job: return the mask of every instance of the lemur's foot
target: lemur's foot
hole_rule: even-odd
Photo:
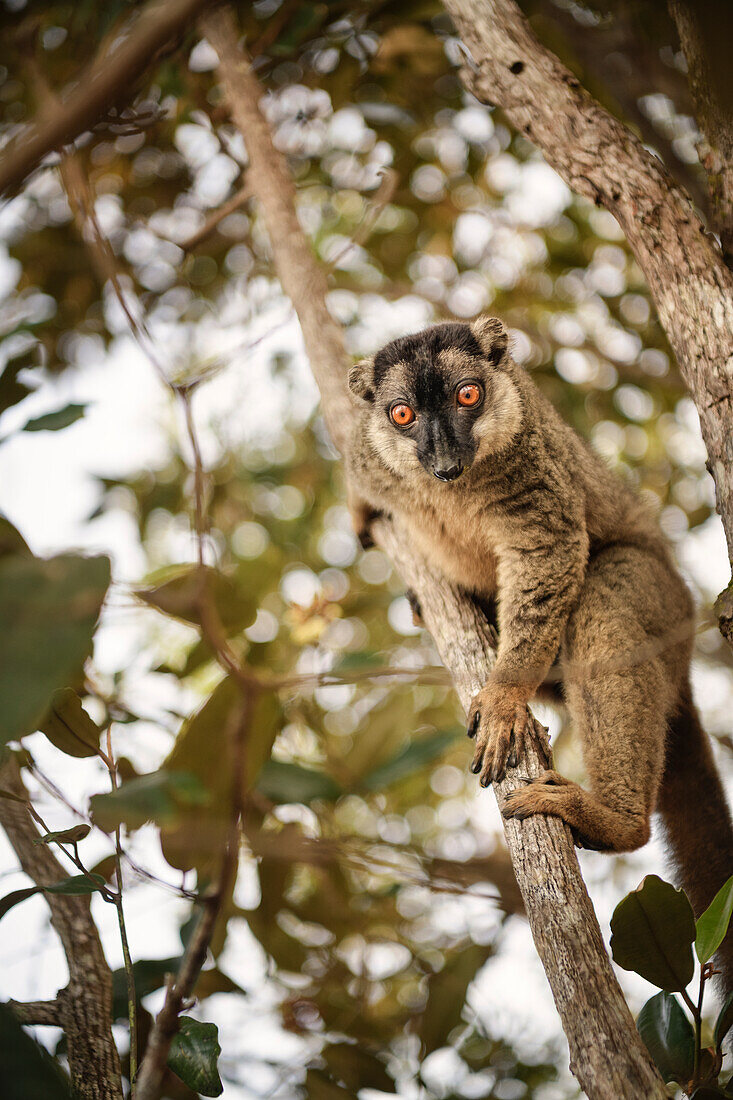
[[[476,774],[480,773],[480,782],[484,787],[503,778],[508,766],[515,767],[524,753],[529,717],[525,699],[519,696],[513,685],[488,683],[473,699],[469,713],[468,736],[476,739],[476,749],[471,769]]]
[[[420,627],[424,625],[422,618],[421,607],[416,593],[412,590],[408,589],[405,594],[407,600],[411,609],[413,625],[417,627]]]
[[[351,501],[350,508],[352,522],[357,539],[364,550],[371,549],[375,544],[371,531],[371,524],[383,514],[362,501]]]
[[[525,786],[514,789],[506,796],[501,810],[505,817],[523,820],[527,817],[538,813],[562,816],[561,808],[563,801],[567,802],[567,796],[576,785],[555,771],[545,770],[539,776],[525,781]]]

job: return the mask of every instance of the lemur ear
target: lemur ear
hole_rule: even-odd
[[[348,378],[348,385],[353,394],[364,401],[373,402],[374,396],[373,359],[363,359],[356,363],[349,369]]]
[[[509,343],[508,335],[501,321],[497,318],[484,315],[473,322],[470,327],[480,346],[485,357],[493,364],[498,366],[507,354]]]

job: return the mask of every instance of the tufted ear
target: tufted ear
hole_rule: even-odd
[[[348,378],[348,385],[353,394],[364,401],[373,402],[374,398],[374,384],[373,359],[363,359],[356,363],[349,369]]]
[[[499,365],[508,352],[509,340],[508,335],[501,321],[497,318],[484,315],[474,321],[470,327],[480,346],[485,357],[494,365]]]

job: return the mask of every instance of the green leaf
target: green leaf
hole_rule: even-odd
[[[443,730],[413,742],[365,775],[362,780],[363,787],[371,791],[379,791],[418,771],[442,755],[449,746],[456,744],[457,730]]]
[[[733,992],[727,996],[719,1013],[716,1021],[714,1033],[714,1044],[716,1049],[720,1047],[725,1037],[733,1025]]]
[[[41,891],[41,887],[34,886],[16,890],[10,893],[0,900],[0,919],[17,904]]]
[[[647,875],[637,889],[628,894],[616,907],[611,922],[611,948],[614,960],[621,967],[635,972],[662,989],[671,992],[684,990],[692,979],[694,968],[692,947],[695,937],[695,924],[692,909],[685,893],[654,875]]]
[[[262,769],[257,785],[257,790],[273,801],[280,804],[295,803],[309,804],[315,800],[333,801],[344,792],[339,784],[327,774],[291,763],[273,760],[269,760]]]
[[[0,556],[4,556],[10,554],[14,554],[27,557],[32,556],[30,549],[20,533],[10,522],[4,515],[0,514]]]
[[[28,419],[22,430],[29,432],[44,431],[55,431],[60,430],[72,424],[82,418],[87,407],[86,405],[70,404],[63,408],[36,418]]]
[[[137,829],[150,820],[155,820],[159,825],[177,821],[182,808],[208,803],[209,796],[196,776],[185,772],[168,771],[162,769],[132,780],[107,793],[91,796],[90,805],[95,824],[107,832],[111,832],[124,823],[129,829]]]
[[[426,1006],[416,1028],[425,1055],[445,1045],[452,1030],[461,1023],[468,988],[492,952],[491,946],[472,944],[465,948],[458,949],[449,955],[442,969],[428,979],[428,998]]]
[[[138,959],[133,964],[136,999],[139,1002],[145,997],[163,986],[167,975],[177,973],[181,960],[179,956],[156,959]],[[127,978],[125,968],[122,967],[113,972],[113,1019],[127,1018],[128,1013]]]
[[[0,1003],[0,1093],[4,1100],[72,1100],[72,1092],[68,1081],[50,1055],[26,1033],[8,1006]]]
[[[172,1041],[167,1060],[168,1067],[190,1088],[204,1096],[217,1097],[223,1092],[223,1086],[216,1067],[221,1050],[218,1040],[218,1030],[216,1024],[200,1022],[185,1016],[179,1019],[180,1029]]]
[[[93,633],[110,579],[110,563],[107,557],[84,558],[80,556],[64,555],[47,560],[12,555],[0,558],[0,620],[3,624],[0,643],[0,744],[36,730],[43,719],[55,691],[74,681],[91,650]]]
[[[0,375],[0,414],[21,401],[34,390],[18,378],[19,373],[24,369],[38,365],[38,357],[34,347],[26,348],[10,358]]]
[[[701,964],[707,962],[717,950],[725,936],[728,929],[733,908],[733,877],[732,875],[716,894],[713,900],[697,921],[696,925],[697,933],[695,944],[696,953]]]
[[[12,892],[0,900],[0,919],[15,905],[40,892],[65,895],[89,895],[105,887],[104,879],[100,876],[95,874],[84,874],[71,877],[52,885],[27,887]]]
[[[71,877],[53,885],[41,887],[44,892],[62,895],[90,895],[105,888],[105,881],[100,875],[89,873]]]
[[[200,625],[200,605],[202,582],[200,566],[188,563],[160,571],[155,575],[157,583],[137,589],[137,596],[146,603],[171,616],[196,625]],[[242,588],[230,577],[210,567],[205,567],[206,591],[213,601],[225,630],[229,633],[241,630],[252,624],[256,615],[258,598],[254,593]]]
[[[683,1084],[689,1081],[693,1075],[695,1042],[693,1026],[674,996],[666,992],[661,992],[646,1002],[639,1014],[637,1028],[653,1060],[665,1082],[674,1081]]]
[[[64,688],[54,694],[48,711],[40,724],[39,728],[52,743],[63,752],[73,757],[82,758],[97,756],[101,731],[83,708],[79,696],[70,688]]]
[[[81,823],[64,830],[52,832],[45,834],[34,841],[35,845],[57,843],[77,843],[88,835],[91,830],[90,825]]]
[[[324,1073],[320,1070],[312,1068],[307,1071],[305,1083],[305,1097],[309,1100],[357,1100],[356,1092],[342,1086],[333,1081]]]

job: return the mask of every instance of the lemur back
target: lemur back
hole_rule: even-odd
[[[684,885],[698,914],[733,870],[733,832],[722,788],[692,701],[688,675],[694,626],[692,600],[650,510],[563,420],[509,354],[507,333],[496,318],[483,318],[471,325],[443,324],[393,342],[351,369],[349,383],[356,404],[358,428],[348,457],[350,505],[358,535],[368,541],[370,520],[382,512],[396,517],[428,560],[468,593],[497,607],[499,642],[495,667],[470,707],[468,732],[477,742],[472,768],[488,786],[521,760],[527,725],[527,706],[556,660],[560,662],[565,698],[582,742],[590,791],[551,771],[512,792],[502,808],[505,815],[521,818],[537,813],[558,815],[570,825],[579,845],[609,851],[629,851],[647,842],[652,812],[660,810]],[[728,985],[733,988],[733,936],[728,936],[720,951]]]

